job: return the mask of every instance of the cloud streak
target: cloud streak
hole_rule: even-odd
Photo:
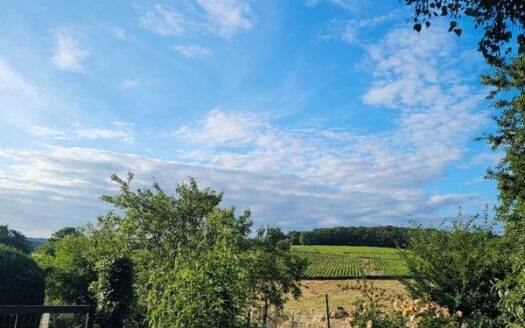
[[[90,55],[90,51],[80,43],[80,33],[72,28],[64,27],[59,27],[52,32],[54,41],[53,54],[50,60],[55,67],[62,70],[77,73],[83,73],[87,71],[85,64],[85,62]]]
[[[244,0],[196,0],[196,3],[192,2],[175,7],[166,5],[156,4],[141,17],[140,22],[141,26],[158,34],[166,37],[173,36],[179,36],[191,33],[203,33],[208,32],[217,35],[226,39],[230,39],[236,34],[242,31],[250,30],[254,24],[251,8],[248,2]]]

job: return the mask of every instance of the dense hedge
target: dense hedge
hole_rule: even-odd
[[[5,305],[39,305],[44,303],[45,283],[44,274],[31,257],[11,247],[0,244],[0,304]]]
[[[288,237],[292,244],[313,245],[337,245],[360,246],[395,247],[407,247],[411,228],[388,226],[381,226],[379,227],[345,227],[323,228],[316,228],[311,231],[304,231],[302,232],[292,231],[288,233]]]

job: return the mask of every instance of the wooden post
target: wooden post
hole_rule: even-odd
[[[94,326],[94,321],[95,311],[93,306],[90,306],[89,310],[87,314],[85,327],[88,328],[93,328]]]
[[[265,299],[263,311],[263,327],[266,328],[267,328],[267,324],[268,308],[268,301],[266,297]]]
[[[330,321],[330,314],[329,307],[328,294],[325,294],[326,309],[327,323],[327,327],[330,328],[331,328]]]

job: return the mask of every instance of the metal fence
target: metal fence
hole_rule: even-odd
[[[66,306],[44,305],[0,305],[0,328],[51,328],[55,327],[60,328],[94,328],[94,309],[90,306]],[[59,318],[53,324],[53,316]],[[70,323],[65,326],[64,322]],[[73,317],[63,317],[68,315]]]

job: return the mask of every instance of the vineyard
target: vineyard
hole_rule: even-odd
[[[306,278],[352,278],[359,277],[364,275],[369,277],[394,278],[408,275],[407,269],[399,250],[391,248],[369,247],[339,246],[294,246],[293,250],[298,255],[308,260],[309,264],[306,273]]]

